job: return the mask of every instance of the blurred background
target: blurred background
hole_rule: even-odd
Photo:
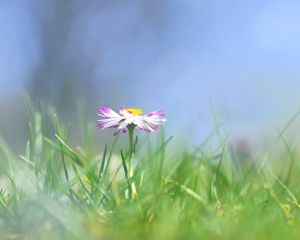
[[[238,139],[253,139],[269,133],[275,132],[296,113],[300,106],[300,13],[300,1],[263,1],[177,0],[88,0],[53,0],[49,1],[29,0],[0,0],[0,133],[14,149],[24,148],[28,124],[24,108],[20,99],[21,92],[27,91],[35,103],[40,100],[53,105],[66,122],[72,122],[78,113],[78,103],[84,101],[88,107],[87,118],[91,121],[96,121],[98,107],[104,105],[114,108],[125,106],[142,108],[145,112],[161,108],[167,112],[168,120],[166,128],[167,133],[191,140],[197,146],[213,129],[215,124],[213,118],[214,112],[228,134]]]

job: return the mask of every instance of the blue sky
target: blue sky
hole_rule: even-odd
[[[122,89],[121,105],[142,106],[147,110],[163,107],[169,115],[169,131],[183,130],[195,126],[199,126],[199,137],[206,134],[212,129],[211,102],[215,107],[217,112],[231,131],[238,135],[250,135],[263,129],[278,127],[300,108],[300,67],[300,13],[300,1],[231,1],[165,0],[161,12],[156,13],[157,22],[147,19],[147,11],[140,6],[139,1],[128,1],[107,9],[100,14],[91,16],[84,16],[74,24],[74,36],[80,31],[82,37],[70,43],[70,48],[80,48],[99,64],[95,74],[111,80],[104,83],[107,99],[116,85]],[[18,93],[25,85],[41,56],[41,50],[35,21],[25,1],[0,1],[0,8],[0,91],[1,95]],[[101,60],[96,53],[101,51]]]
[[[37,59],[38,44],[36,36],[37,36],[33,20],[31,17],[24,1],[0,1],[0,52],[1,56],[0,61],[0,94],[15,94],[20,91],[20,90],[28,79],[33,68],[36,64]]]

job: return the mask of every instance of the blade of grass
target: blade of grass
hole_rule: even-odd
[[[104,171],[105,162],[107,153],[107,146],[106,144],[104,151],[102,158],[102,159],[99,171],[98,178],[99,179],[101,179],[103,177]]]

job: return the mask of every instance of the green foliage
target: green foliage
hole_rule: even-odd
[[[205,150],[206,141],[193,152],[176,150],[176,146],[172,145],[172,138],[164,139],[163,133],[160,144],[144,147],[148,143],[135,141],[136,154],[133,162],[134,174],[130,176],[126,158],[131,154],[128,146],[119,147],[117,137],[111,146],[98,146],[91,132],[96,131],[86,120],[82,121],[83,147],[74,147],[69,134],[69,129],[65,127],[53,111],[45,112],[45,107],[41,107],[38,111],[34,110],[31,104],[26,104],[29,117],[29,139],[24,149],[24,154],[17,156],[11,152],[3,140],[0,141],[1,163],[2,168],[0,182],[0,239],[187,239],[300,239],[300,206],[298,202],[300,195],[299,182],[300,178],[299,157],[296,150],[291,148],[284,137],[286,126],[275,142],[281,141],[286,150],[279,154],[271,155],[276,150],[273,144],[260,158],[255,160],[248,156],[238,154],[238,150],[230,147],[217,131],[220,144],[213,152]],[[133,198],[130,193],[133,182],[138,192]]]

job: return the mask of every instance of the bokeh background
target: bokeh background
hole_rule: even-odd
[[[119,106],[142,107],[146,112],[162,107],[168,114],[167,133],[191,140],[196,144],[201,142],[212,130],[215,124],[213,118],[214,112],[229,135],[238,138],[256,138],[280,128],[300,108],[300,1],[269,1],[171,0],[85,0],[0,0],[0,133],[9,144],[17,149],[24,144],[27,131],[27,118],[19,96],[24,91],[28,92],[35,103],[40,100],[53,105],[66,121],[72,122],[77,112],[79,102],[84,101],[88,107],[87,119],[95,121],[98,106],[107,105],[115,108]]]

